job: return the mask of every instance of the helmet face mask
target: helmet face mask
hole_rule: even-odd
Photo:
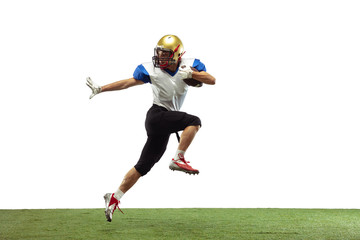
[[[157,44],[157,45],[154,50],[154,55],[152,59],[155,67],[158,67],[163,69],[166,68],[171,65],[179,63],[183,54],[185,53],[182,42],[181,41],[177,36],[173,35],[165,35],[165,36],[161,38]]]
[[[155,67],[164,68],[168,67],[169,65],[176,64],[176,62],[174,58],[173,57],[174,54],[172,50],[168,49],[165,49],[160,47],[156,47],[154,50],[153,63]]]

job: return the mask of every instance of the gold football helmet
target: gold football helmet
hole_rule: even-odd
[[[181,58],[185,52],[184,49],[183,45],[181,41],[177,36],[173,35],[165,35],[158,41],[157,45],[154,50],[154,55],[152,59],[155,67],[165,68],[170,65],[173,64],[178,64],[181,59]]]

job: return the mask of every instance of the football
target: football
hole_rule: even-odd
[[[190,78],[182,80],[188,85],[194,87],[202,87],[203,83],[199,81],[192,78]],[[191,67],[191,68],[194,72],[198,72],[199,71],[195,68]]]

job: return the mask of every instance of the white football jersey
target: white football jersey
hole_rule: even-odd
[[[142,64],[145,69],[149,75],[151,82],[153,94],[153,103],[159,106],[165,107],[167,110],[174,111],[179,111],[183,103],[188,90],[188,86],[183,80],[177,70],[173,75],[164,70],[162,70],[159,68],[155,68],[152,62]],[[181,60],[181,65],[186,65],[193,66],[195,58],[187,59],[186,58]]]

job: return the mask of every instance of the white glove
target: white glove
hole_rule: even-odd
[[[180,65],[178,72],[179,70],[179,74],[183,77],[181,78],[186,79],[192,78],[192,75],[193,71],[190,66],[186,65],[182,65],[181,67]]]
[[[90,77],[89,77],[85,80],[87,80],[87,84],[86,82],[87,86],[89,86],[92,90],[92,94],[90,95],[90,99],[96,95],[97,94],[101,92],[101,87],[92,81]]]

